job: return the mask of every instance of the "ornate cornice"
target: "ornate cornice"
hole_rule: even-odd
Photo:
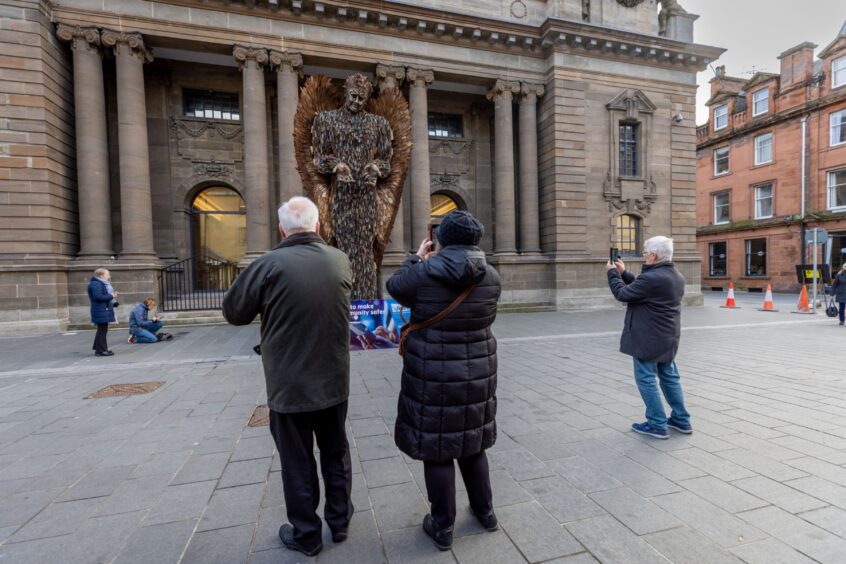
[[[241,71],[251,60],[260,68],[268,63],[269,57],[267,49],[248,46],[235,45],[233,48],[233,57],[238,61]]]
[[[487,92],[487,100],[496,100],[502,98],[512,99],[514,94],[519,94],[521,86],[519,82],[500,79],[498,79],[492,88]]]
[[[303,59],[301,53],[272,50],[269,53],[269,60],[272,67],[279,71],[295,72],[302,75]]]
[[[95,27],[89,27],[73,26],[62,23],[58,23],[56,35],[61,39],[70,43],[73,50],[84,48],[89,51],[99,53],[101,44],[100,31]]]
[[[134,56],[139,58],[144,62],[152,62],[153,58],[151,51],[147,49],[144,43],[143,36],[137,32],[127,32],[104,29],[101,34],[102,43],[107,47],[113,48],[115,55],[123,48],[129,49],[129,53]]]
[[[401,66],[392,66],[379,63],[376,67],[375,74],[376,79],[375,82],[381,89],[398,87],[406,77],[406,69]]]
[[[532,103],[537,101],[537,98],[543,95],[545,91],[544,85],[537,83],[532,83],[522,82],[520,90],[521,101]]]
[[[413,86],[424,87],[428,86],[432,82],[434,81],[434,74],[433,70],[409,68],[407,70],[406,76],[408,80]]]

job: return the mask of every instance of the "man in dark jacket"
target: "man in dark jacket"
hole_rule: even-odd
[[[679,346],[681,325],[681,303],[684,292],[685,280],[672,263],[673,240],[659,235],[646,241],[644,251],[644,264],[641,274],[636,277],[626,270],[622,260],[607,263],[607,273],[609,285],[616,299],[628,304],[621,341],[620,351],[633,357],[636,384],[646,406],[646,422],[632,424],[632,431],[661,439],[668,439],[667,426],[685,434],[691,433],[690,416],[685,408],[679,373],[674,360]],[[672,410],[670,418],[666,417],[656,380],[660,382],[661,391]]]
[[[88,285],[87,292],[90,302],[90,310],[91,322],[97,326],[93,347],[96,356],[111,356],[115,353],[108,349],[107,341],[108,325],[116,321],[113,307],[117,296],[111,289],[110,272],[103,268],[98,268],[95,272]]]
[[[437,240],[443,247],[438,253],[431,253],[432,241],[424,240],[416,254],[407,258],[386,284],[388,291],[399,303],[412,309],[410,324],[425,322],[445,310],[469,287],[474,288],[453,312],[435,325],[410,332],[406,342],[395,432],[396,445],[408,456],[424,462],[425,481],[432,512],[424,518],[423,528],[440,550],[447,550],[451,546],[456,512],[455,497],[454,460],[458,462],[468,493],[471,510],[484,527],[492,531],[497,529],[497,520],[493,510],[488,464],[485,452],[496,440],[496,400],[497,370],[496,341],[491,331],[501,291],[498,272],[486,262],[484,253],[477,246],[484,232],[482,224],[467,212],[455,211],[446,216],[437,230]]]
[[[353,507],[351,501],[351,460],[345,429],[349,390],[349,308],[352,276],[349,260],[344,253],[326,244],[318,234],[318,209],[308,198],[294,197],[279,209],[279,230],[284,240],[272,250],[257,259],[238,276],[224,298],[223,313],[229,324],[246,325],[261,313],[261,352],[266,382],[271,431],[281,458],[284,493],[289,524],[280,526],[279,535],[285,547],[313,557],[322,549],[322,523],[316,512],[319,501],[319,486],[312,442],[316,436],[325,490],[324,516],[335,542],[345,541]]]
[[[134,307],[129,316],[129,329],[130,335],[127,342],[131,344],[138,343],[155,343],[164,340],[173,340],[172,334],[160,331],[163,327],[163,322],[160,316],[155,316],[151,319],[148,318],[149,311],[157,305],[155,298],[148,298]]]

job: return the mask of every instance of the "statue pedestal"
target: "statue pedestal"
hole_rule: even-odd
[[[684,13],[672,14],[668,16],[666,35],[667,38],[688,43],[693,43],[694,23],[700,16],[688,13]]]

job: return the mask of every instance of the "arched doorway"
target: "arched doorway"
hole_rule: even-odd
[[[236,191],[226,186],[211,186],[204,189],[195,196],[191,208],[191,232],[195,290],[220,290],[228,287],[236,272],[236,266],[246,253],[246,210],[244,201]]]
[[[431,195],[430,202],[430,222],[434,225],[439,224],[443,217],[452,211],[464,208],[462,207],[457,199],[447,194],[441,193],[436,193]]]

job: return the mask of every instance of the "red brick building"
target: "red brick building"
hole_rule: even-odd
[[[758,73],[747,80],[726,76],[723,66],[712,81],[708,123],[697,128],[697,242],[703,261],[703,287],[722,288],[731,280],[741,288],[765,288],[770,282],[774,290],[797,291],[796,265],[813,258],[802,242],[805,229],[821,226],[830,233],[819,257],[836,270],[846,261],[846,23],[837,37],[814,58],[815,44],[805,42],[782,53],[780,74]],[[801,203],[804,177],[804,210]]]

